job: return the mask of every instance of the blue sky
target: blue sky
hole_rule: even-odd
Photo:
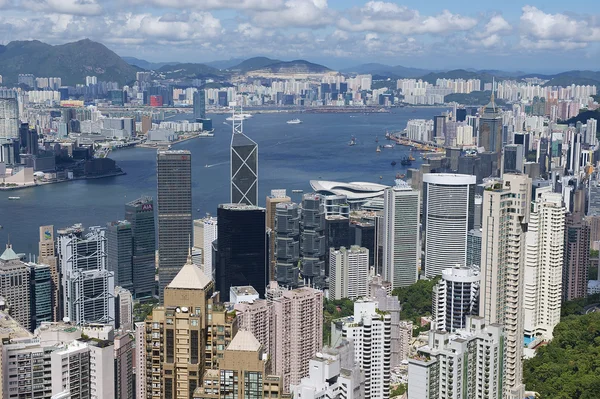
[[[600,69],[600,0],[558,1],[449,1],[289,0],[0,0],[0,39],[4,45],[9,41],[36,39],[55,44],[86,38],[102,42],[119,54],[157,61],[203,62],[260,55],[287,60],[303,58],[335,68],[370,62],[433,69],[474,68],[548,73],[572,69]]]

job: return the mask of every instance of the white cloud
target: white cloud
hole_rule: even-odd
[[[220,20],[212,16],[212,14],[205,12],[193,12],[177,15],[167,14],[161,17],[146,15],[140,22],[139,32],[148,37],[177,42],[178,41],[194,40],[206,38],[213,38],[220,34],[222,29]]]
[[[283,6],[283,0],[175,0],[126,0],[133,4],[148,5],[153,5],[159,7],[165,8],[211,10],[233,9],[246,10],[271,10],[274,8],[279,8]]]
[[[253,12],[252,17],[254,24],[277,27],[320,27],[330,24],[332,19],[332,12],[328,9],[327,0],[287,0],[283,8],[269,11]]]
[[[531,50],[572,50],[581,49],[587,47],[587,43],[581,42],[577,42],[565,40],[532,40],[524,36],[520,38],[519,46],[524,49]]]
[[[385,33],[398,33],[407,35],[412,34],[443,34],[451,32],[470,30],[477,25],[477,20],[473,18],[454,14],[447,10],[443,10],[442,12],[434,16],[421,16],[419,12],[393,3],[378,1],[369,1],[365,6],[355,13],[357,21],[352,21],[346,18],[342,18],[338,24],[338,28],[349,31],[362,32],[367,31]]]
[[[508,33],[512,30],[512,26],[500,15],[496,15],[491,18],[489,22],[485,25],[483,35],[488,36],[500,33]]]
[[[24,0],[20,4],[31,11],[42,12],[48,12],[72,15],[76,15],[89,16],[102,14],[104,8],[94,0]]]
[[[593,20],[583,19],[578,20],[564,14],[549,14],[544,12],[533,6],[526,6],[522,8],[522,14],[520,18],[521,26],[521,31],[527,36],[535,40],[545,41],[550,40],[556,40],[560,42],[572,41],[581,42],[600,41],[600,25],[593,23]]]

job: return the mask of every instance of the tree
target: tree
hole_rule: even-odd
[[[440,279],[439,277],[432,280],[419,280],[414,284],[408,287],[397,288],[393,291],[393,295],[397,296],[401,305],[401,309],[400,318],[403,320],[411,320],[417,326],[420,317],[426,316],[430,316],[432,311],[432,292],[434,286]]]

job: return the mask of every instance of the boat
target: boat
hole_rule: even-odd
[[[379,146],[377,146],[376,151],[378,153],[382,152],[381,151],[381,147]]]
[[[385,137],[387,140],[391,140],[391,135],[390,133],[386,131],[385,136]]]
[[[379,141],[377,135],[375,141],[376,142],[378,142]]]
[[[10,200],[20,200],[20,197],[16,196],[12,196],[7,198]]]
[[[250,114],[246,114],[243,113],[239,114],[235,114],[234,116],[228,117],[225,119],[228,121],[240,121],[248,119],[252,117],[254,115]]]
[[[288,124],[301,124],[302,122],[301,120],[296,118],[297,119],[293,119],[286,122]]]
[[[350,146],[352,146],[356,145],[356,141],[355,137],[352,137],[351,141],[347,144]]]
[[[396,179],[403,179],[405,176],[405,174],[403,174],[397,173],[396,175]]]
[[[412,155],[411,153],[408,158],[411,162],[414,161],[415,161],[415,159]]]
[[[394,166],[398,163],[396,161],[392,161],[391,164],[393,166]]]
[[[380,175],[379,179],[380,177],[380,180],[383,179],[383,176]]]
[[[292,193],[303,193],[303,190],[299,189],[296,189],[292,190]]]
[[[401,161],[401,165],[404,166],[409,166],[413,163],[412,162],[408,157],[404,157]]]
[[[386,144],[385,143],[384,148],[394,148],[394,144]]]

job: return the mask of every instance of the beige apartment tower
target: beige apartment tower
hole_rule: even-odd
[[[214,283],[204,275],[201,269],[192,263],[191,254],[187,262],[169,284],[164,289],[164,305],[153,309],[152,313],[145,321],[146,349],[146,385],[147,399],[189,399],[192,392],[200,385],[204,371],[207,321],[207,310],[214,292]]]
[[[486,324],[497,323],[505,326],[505,344],[504,377],[505,385],[504,398],[522,398],[524,394],[524,387],[522,383],[523,367],[522,361],[523,351],[524,325],[523,297],[524,293],[524,277],[526,246],[526,234],[529,222],[531,201],[531,180],[527,175],[505,174],[503,181],[493,181],[485,188],[483,198],[480,291],[479,315],[485,318]]]

